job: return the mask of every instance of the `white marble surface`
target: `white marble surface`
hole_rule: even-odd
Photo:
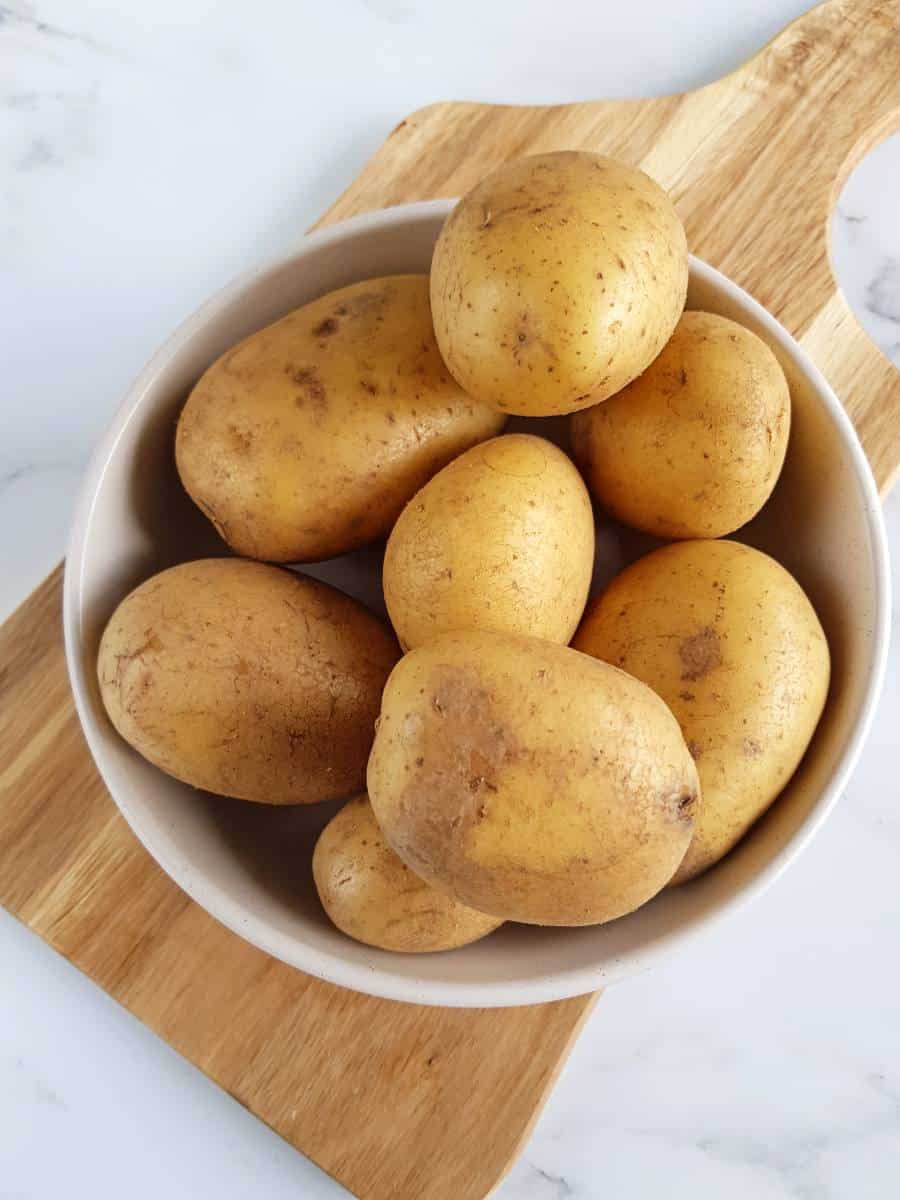
[[[688,0],[675,20],[666,0],[633,0],[621,6],[564,0],[550,7],[539,1],[330,0],[330,4],[172,0],[132,6],[106,0],[1,0],[0,19],[0,616],[11,610],[60,556],[73,495],[88,453],[127,383],[157,343],[201,299],[254,259],[289,244],[351,178],[397,119],[423,102],[449,97],[539,102],[654,93],[695,85],[736,65],[807,5],[800,0]],[[900,711],[900,654],[895,643],[882,710],[846,798],[812,848],[761,903],[653,974],[621,985],[601,1000],[520,1162],[498,1192],[504,1200],[641,1199],[662,1193],[674,1200],[881,1200],[900,1193],[900,887],[900,789],[894,749]],[[217,1197],[334,1197],[346,1195],[6,915],[0,916],[0,1200]],[[900,138],[864,162],[840,201],[833,255],[843,287],[873,338],[900,363]],[[887,504],[892,543],[900,562],[899,495]]]

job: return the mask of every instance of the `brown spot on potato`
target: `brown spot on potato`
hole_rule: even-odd
[[[320,322],[313,330],[314,336],[318,338],[328,337],[336,333],[339,327],[339,322],[333,317],[327,317]]]
[[[421,840],[418,851],[436,858],[445,850],[448,836],[458,839],[457,831],[485,817],[484,801],[487,795],[498,791],[497,779],[505,764],[517,756],[517,747],[512,736],[498,720],[492,696],[473,671],[447,666],[435,680],[430,706],[432,713],[415,732],[415,769],[405,781],[399,803],[401,808],[414,816]],[[446,748],[451,745],[456,749],[451,756]]]
[[[707,626],[691,637],[684,639],[678,649],[682,667],[681,679],[693,681],[698,680],[720,665],[722,660],[719,634],[712,627]]]
[[[756,739],[748,737],[743,739],[742,748],[743,753],[746,757],[753,758],[759,757],[762,753],[762,746]]]
[[[697,799],[697,793],[694,791],[685,791],[680,795],[676,801],[676,809],[679,816],[690,818]]]
[[[250,432],[239,430],[235,425],[229,425],[228,430],[229,435],[233,452],[238,455],[244,455],[250,452],[254,438]]]
[[[291,377],[294,383],[298,384],[303,390],[303,394],[297,397],[297,404],[301,405],[308,399],[313,405],[320,409],[327,409],[327,400],[326,389],[314,368],[304,367],[292,370]]]

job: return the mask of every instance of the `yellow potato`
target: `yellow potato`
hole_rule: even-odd
[[[590,607],[573,643],[578,649],[624,669],[653,688],[674,711],[697,765],[703,796],[692,843],[674,882],[693,878],[724,856],[778,796],[800,763],[822,713],[829,685],[829,649],[816,613],[800,586],[782,566],[758,550],[730,541],[699,540],[674,544],[650,553],[620,574]]]
[[[382,690],[399,651],[387,627],[355,601],[327,585],[272,566],[236,559],[212,559],[181,564],[152,577],[132,592],[116,609],[101,639],[98,662],[101,695],[111,721],[123,738],[158,768],[195,787],[243,799],[274,804],[302,804],[342,797],[362,787]]]
[[[389,613],[404,649],[416,646],[448,631],[482,629],[528,634],[567,644],[586,605],[593,564],[595,537],[591,500],[576,468],[563,452],[546,439],[511,433],[474,447],[442,470],[407,505],[390,535],[384,561],[384,592]]]
[[[645,372],[617,395],[572,417],[572,449],[593,494],[618,520],[665,538],[718,537],[738,529],[755,516],[772,493],[784,461],[790,427],[790,394],[783,370],[769,347],[751,331],[715,313],[685,312],[669,342]]]
[[[673,876],[690,842],[698,787],[696,770],[674,717],[661,700],[635,678],[568,648],[528,637],[474,632],[447,635],[405,655],[388,680],[368,771],[368,790],[375,816],[389,844],[417,874],[465,904],[500,918],[545,925],[600,924],[634,910],[657,893]]]
[[[248,338],[210,366],[190,395],[179,420],[176,439],[176,463],[186,490],[237,553],[274,562],[313,561],[338,555],[386,535],[404,504],[436,471],[468,447],[499,432],[504,418],[464,394],[445,368],[434,340],[426,275],[409,275],[369,280],[326,295]]]
[[[446,222],[435,249],[431,274],[431,301],[438,344],[449,369],[469,394],[505,412],[534,416],[568,413],[606,399],[648,367],[669,339],[685,304],[689,260],[684,229],[668,196],[651,178],[635,168],[591,153],[564,151],[519,159],[495,170],[460,201]]]
[[[350,801],[325,827],[317,842],[313,857],[313,874],[320,900],[331,921],[344,933],[362,943],[391,951],[424,953],[454,949],[484,937],[503,922],[459,903],[449,895],[428,885],[411,871],[387,844],[374,817],[368,798],[363,794]]]

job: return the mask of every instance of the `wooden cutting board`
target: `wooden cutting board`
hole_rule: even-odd
[[[67,684],[60,630],[60,568],[0,630],[0,902],[248,1108],[364,1200],[482,1200],[500,1180],[526,1138],[593,1001],[593,997],[509,1010],[440,1010],[376,1000],[323,984],[267,957],[219,926],[164,876],[133,838],[99,780],[80,734]],[[900,4],[891,0],[832,2],[801,18],[735,74],[695,92],[659,99],[533,108],[441,102],[403,119],[323,222],[402,201],[460,194],[496,164],[521,154],[560,148],[591,148],[637,163],[673,192],[693,249],[749,290],[795,334],[818,363],[848,407],[883,489],[900,466],[900,376],[861,331],[833,281],[828,254],[828,225],[835,199],[853,166],[878,140],[900,127]]]

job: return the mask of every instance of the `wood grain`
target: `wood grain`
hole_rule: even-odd
[[[492,1190],[520,1149],[593,1002],[592,997],[512,1010],[440,1010],[397,1004],[345,992],[288,969],[227,932],[178,890],[139,847],[105,792],[81,738],[66,679],[59,618],[61,573],[58,569],[0,631],[0,902],[247,1107],[359,1196],[371,1200],[479,1200]],[[423,109],[401,123],[323,222],[392,203],[460,193],[500,162],[524,153],[579,146],[617,155],[642,166],[673,191],[695,251],[747,288],[798,336],[839,392],[856,424],[881,486],[886,488],[900,466],[900,377],[858,327],[831,275],[827,230],[834,201],[853,164],[879,139],[900,126],[900,6],[882,1],[831,2],[800,19],[736,73],[695,92],[662,99],[519,108],[445,102]]]

